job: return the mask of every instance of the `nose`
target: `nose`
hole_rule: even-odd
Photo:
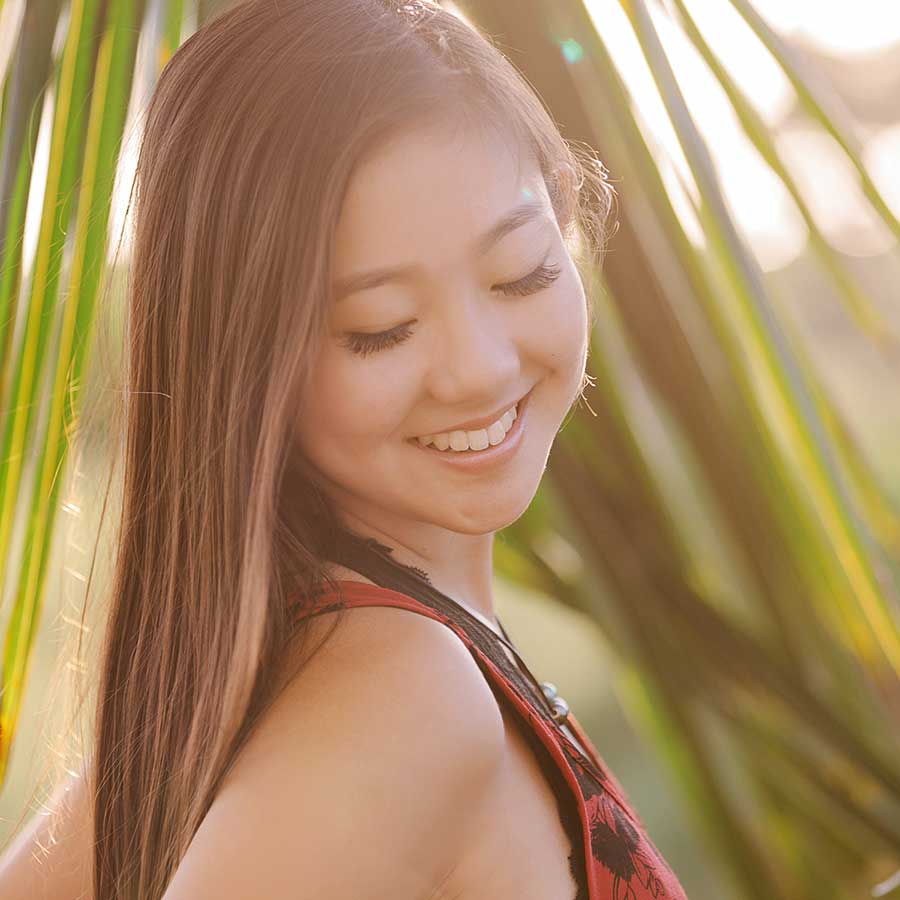
[[[445,314],[441,322],[441,329],[428,375],[429,389],[433,396],[448,407],[453,405],[474,407],[479,402],[487,404],[505,397],[520,380],[521,362],[519,348],[509,323],[500,310],[485,301],[483,296],[473,297],[469,303],[458,295],[456,299],[444,305]]]

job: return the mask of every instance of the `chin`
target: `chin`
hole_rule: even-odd
[[[534,484],[534,490],[524,490],[506,491],[499,485],[495,491],[487,490],[480,498],[474,498],[463,508],[448,513],[447,520],[449,529],[455,532],[474,536],[497,532],[514,523],[528,508],[536,493],[538,484]],[[490,506],[489,510],[485,509],[486,505]]]

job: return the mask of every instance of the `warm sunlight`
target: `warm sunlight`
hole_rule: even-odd
[[[686,0],[685,4],[715,56],[771,132],[775,145],[806,201],[819,228],[835,248],[849,255],[868,256],[887,251],[894,241],[872,213],[858,185],[856,174],[832,139],[804,115],[790,82],[731,4]],[[715,163],[726,202],[765,271],[783,268],[803,252],[808,231],[791,197],[748,138],[720,84],[674,17],[653,5],[653,21],[686,102]],[[754,5],[776,31],[802,54],[830,57],[848,67],[863,65],[870,56],[900,41],[900,5],[870,1],[852,5],[812,3],[802,0],[755,0]],[[691,238],[700,241],[693,216],[676,181],[685,180],[690,193],[696,193],[687,164],[637,40],[619,0],[587,0],[590,15],[633,96],[647,141],[658,160],[666,156],[667,188]],[[900,166],[896,165],[897,135],[893,129],[870,129],[857,120],[856,131],[865,158],[873,167],[873,180],[900,213]]]
[[[900,4],[883,0],[856,0],[852,4],[814,0],[753,0],[753,5],[773,26],[786,35],[805,39],[811,44],[829,53],[840,56],[869,53],[888,48],[900,40]]]

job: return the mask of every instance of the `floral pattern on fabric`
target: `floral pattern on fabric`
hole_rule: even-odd
[[[593,859],[606,871],[612,892],[609,900],[686,900],[676,876],[646,834],[642,823],[630,805],[623,789],[610,773],[595,765],[594,761],[585,756],[560,728],[554,724],[553,733],[577,782],[590,834],[590,843]],[[525,715],[534,729],[544,717],[530,707]],[[676,886],[676,892],[667,891],[659,872],[665,870],[667,880]],[[581,739],[591,753],[597,752],[582,733]]]
[[[626,814],[620,802],[616,802],[605,788],[564,748],[578,781],[588,815],[593,856],[613,875],[613,900],[636,900],[640,897],[666,898],[670,896],[656,872],[662,865],[674,877],[667,864],[650,841],[640,834],[639,824]],[[645,891],[641,894],[635,894],[633,882],[637,882]]]

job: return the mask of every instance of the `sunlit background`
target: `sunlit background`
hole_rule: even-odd
[[[900,3],[877,0],[858,0],[851,4],[828,0],[752,0],[756,10],[836,88],[846,115],[855,123],[865,164],[894,212],[900,216]],[[745,90],[801,185],[818,223],[836,249],[849,256],[887,265],[893,241],[861,194],[856,177],[836,145],[798,113],[796,94],[779,67],[730,5],[719,0],[688,0],[687,6],[731,76]],[[668,16],[650,6],[680,86],[711,150],[732,212],[766,271],[786,270],[803,256],[808,233],[785,189],[747,139],[719,85],[690,42]],[[683,199],[683,190],[695,190],[681,150],[632,30],[618,0],[586,0],[587,7],[629,87],[648,139],[665,165],[667,184],[680,215],[698,242],[703,242],[692,212]],[[134,171],[138,135],[133,123],[126,131],[111,227],[117,234],[124,224],[127,192]],[[0,61],[9,55],[22,2],[6,2],[0,11]],[[30,198],[24,258],[32,259],[43,197],[38,190]],[[35,171],[42,171],[49,149],[49,120],[40,134],[35,160]],[[153,83],[155,59],[144,51],[140,93]],[[576,41],[570,41],[564,51],[576,57],[580,51]],[[442,4],[463,15],[452,2]]]
[[[896,498],[900,498],[900,361],[875,354],[850,323],[811,259],[808,229],[783,184],[753,146],[716,78],[674,20],[651,3],[649,8],[686,101],[711,153],[729,210],[775,290],[794,315],[831,390]],[[900,336],[900,255],[895,240],[862,193],[857,175],[835,139],[809,120],[781,68],[729,3],[712,0],[686,0],[686,5],[724,67],[753,103],[826,239],[869,289],[871,299]],[[753,0],[752,5],[786,41],[807,73],[822,82],[830,102],[828,113],[858,139],[858,149],[866,168],[895,215],[900,216],[900,3],[881,0]],[[674,207],[694,242],[705,243],[686,192],[697,198],[697,190],[644,56],[618,0],[587,0],[586,6],[632,94],[636,115],[655,154]],[[576,57],[581,50],[574,41],[566,50]]]

